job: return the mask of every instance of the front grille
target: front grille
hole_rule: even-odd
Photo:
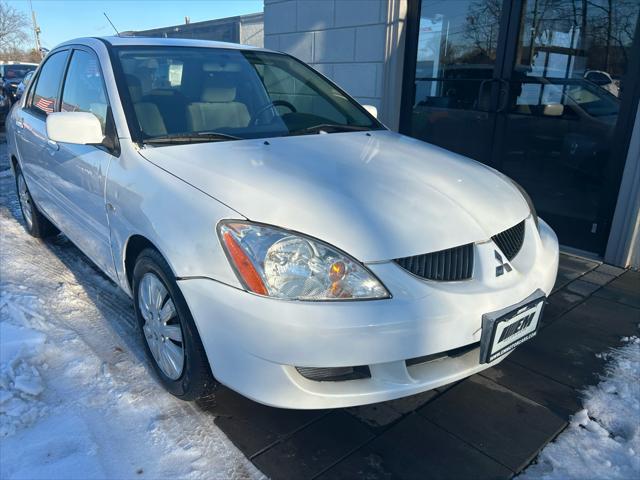
[[[508,259],[510,262],[517,255],[523,245],[525,229],[525,223],[524,220],[513,227],[512,227],[492,237],[492,239]]]
[[[436,252],[397,259],[394,261],[401,267],[415,275],[427,279],[441,281],[454,281],[463,280],[471,278],[473,273],[474,253],[474,244],[472,243]]]

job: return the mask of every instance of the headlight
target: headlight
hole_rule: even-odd
[[[524,188],[517,182],[510,178],[505,176],[505,178],[508,178],[521,193],[528,205],[535,224],[537,229],[539,229],[538,222],[538,218],[536,210],[532,200]]]
[[[277,228],[238,221],[227,221],[219,223],[218,232],[222,245],[240,281],[246,289],[258,294],[277,298],[295,300],[329,300],[378,299],[389,298],[390,294],[377,278],[361,264],[344,253],[318,240]]]

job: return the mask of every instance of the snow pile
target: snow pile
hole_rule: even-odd
[[[83,259],[78,250],[63,237],[42,241],[31,238],[16,219],[20,214],[12,177],[0,177],[0,479],[92,479],[167,478],[221,480],[262,478],[261,474],[231,443],[215,424],[213,414],[170,396],[156,381],[144,354],[142,341],[135,329],[131,301]],[[0,165],[5,146],[0,142]]]
[[[46,406],[37,399],[44,388],[40,374],[33,361],[40,351],[45,339],[44,335],[32,330],[15,326],[3,320],[0,324],[0,438],[13,434],[17,430],[31,424],[46,411]],[[6,303],[0,303],[0,318],[5,318],[6,312],[11,307]]]
[[[545,447],[537,459],[537,463],[531,466],[518,478],[522,480],[542,479],[547,480],[581,479],[588,478],[625,479],[640,478],[640,339],[636,337],[625,338],[626,345],[610,351],[605,356],[608,360],[607,375],[598,386],[588,388],[585,393],[583,404],[585,408],[573,416],[569,426],[556,440]]]

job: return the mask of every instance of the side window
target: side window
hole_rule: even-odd
[[[108,103],[98,59],[92,54],[82,50],[75,50],[70,61],[62,95],[61,112],[86,112],[93,113],[100,121],[104,134],[107,115]]]
[[[53,112],[56,107],[60,83],[63,75],[66,62],[68,55],[68,51],[63,51],[52,54],[42,67],[38,77],[31,105],[31,108],[46,115]]]

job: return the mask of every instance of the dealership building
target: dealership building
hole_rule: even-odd
[[[185,16],[185,22],[181,24],[139,31],[130,31],[122,32],[122,35],[167,38],[182,38],[212,40],[244,44],[263,48],[263,12],[251,14],[242,15],[198,22],[192,22]]]
[[[516,180],[529,192],[540,216],[553,226],[565,251],[598,258],[615,265],[640,267],[640,34],[639,20],[640,0],[265,0],[263,13],[172,26],[134,33],[138,35],[221,40],[264,47],[293,54],[327,76],[364,104],[376,106],[380,118],[389,128],[486,163]]]
[[[496,168],[519,182],[531,195],[540,216],[553,226],[565,251],[596,257],[620,266],[640,266],[640,110],[640,37],[638,0],[314,0],[264,0],[264,46],[292,54],[328,76],[364,104],[377,106],[380,119],[390,128],[475,159]]]

